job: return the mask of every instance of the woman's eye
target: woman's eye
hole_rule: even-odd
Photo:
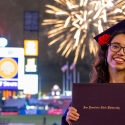
[[[112,48],[119,48],[119,46],[117,45],[113,45]]]

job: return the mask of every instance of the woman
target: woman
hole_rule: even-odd
[[[108,29],[102,33],[98,35],[94,38],[98,43],[100,45],[95,60],[94,64],[91,66],[93,66],[93,70],[90,75],[91,75],[90,80],[91,83],[125,83],[125,27],[125,20],[123,20],[112,27]],[[60,125],[71,125],[72,120],[73,121],[77,121],[79,119],[80,115],[75,108],[70,105],[72,104],[70,104],[67,110],[62,118],[62,124]]]

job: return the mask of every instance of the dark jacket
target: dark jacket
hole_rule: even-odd
[[[62,115],[61,125],[69,125],[66,120],[66,117],[68,110],[69,112],[68,108],[67,108],[63,116]],[[69,107],[73,104],[71,102],[68,107]]]

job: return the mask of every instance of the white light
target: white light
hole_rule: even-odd
[[[53,97],[55,94],[55,92],[53,90],[51,94],[52,94]]]
[[[30,108],[30,106],[26,106],[26,109],[29,110]]]
[[[72,92],[70,91],[66,91],[66,96],[71,96],[72,94]]]
[[[117,9],[114,10],[115,15],[117,13],[122,13],[122,9],[117,8]]]
[[[60,94],[59,90],[58,92],[57,90],[56,95],[59,96]]]
[[[23,80],[24,80],[23,83],[25,85],[24,88],[24,94],[37,94],[38,92],[38,75],[32,74],[25,74]]]
[[[6,38],[2,37],[0,37],[0,47],[4,47],[7,46],[8,42]]]
[[[54,85],[53,88],[55,90],[59,89],[59,86],[58,85]]]
[[[43,99],[49,99],[49,96],[43,96]]]
[[[31,109],[35,109],[35,106],[30,106]]]
[[[2,97],[2,100],[6,100],[6,98],[4,97]]]
[[[27,60],[25,67],[25,71],[28,72],[37,72],[36,58],[27,58],[26,62]]]
[[[47,104],[45,107],[45,110],[48,110],[49,108]]]
[[[110,9],[110,8],[114,6],[114,5],[111,1],[107,1],[106,8]]]

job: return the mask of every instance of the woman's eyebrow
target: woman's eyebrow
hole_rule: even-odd
[[[121,45],[119,42],[110,42],[113,43]]]
[[[119,45],[122,47],[125,47],[125,45],[121,45],[121,43],[117,42],[111,42],[111,43]]]

